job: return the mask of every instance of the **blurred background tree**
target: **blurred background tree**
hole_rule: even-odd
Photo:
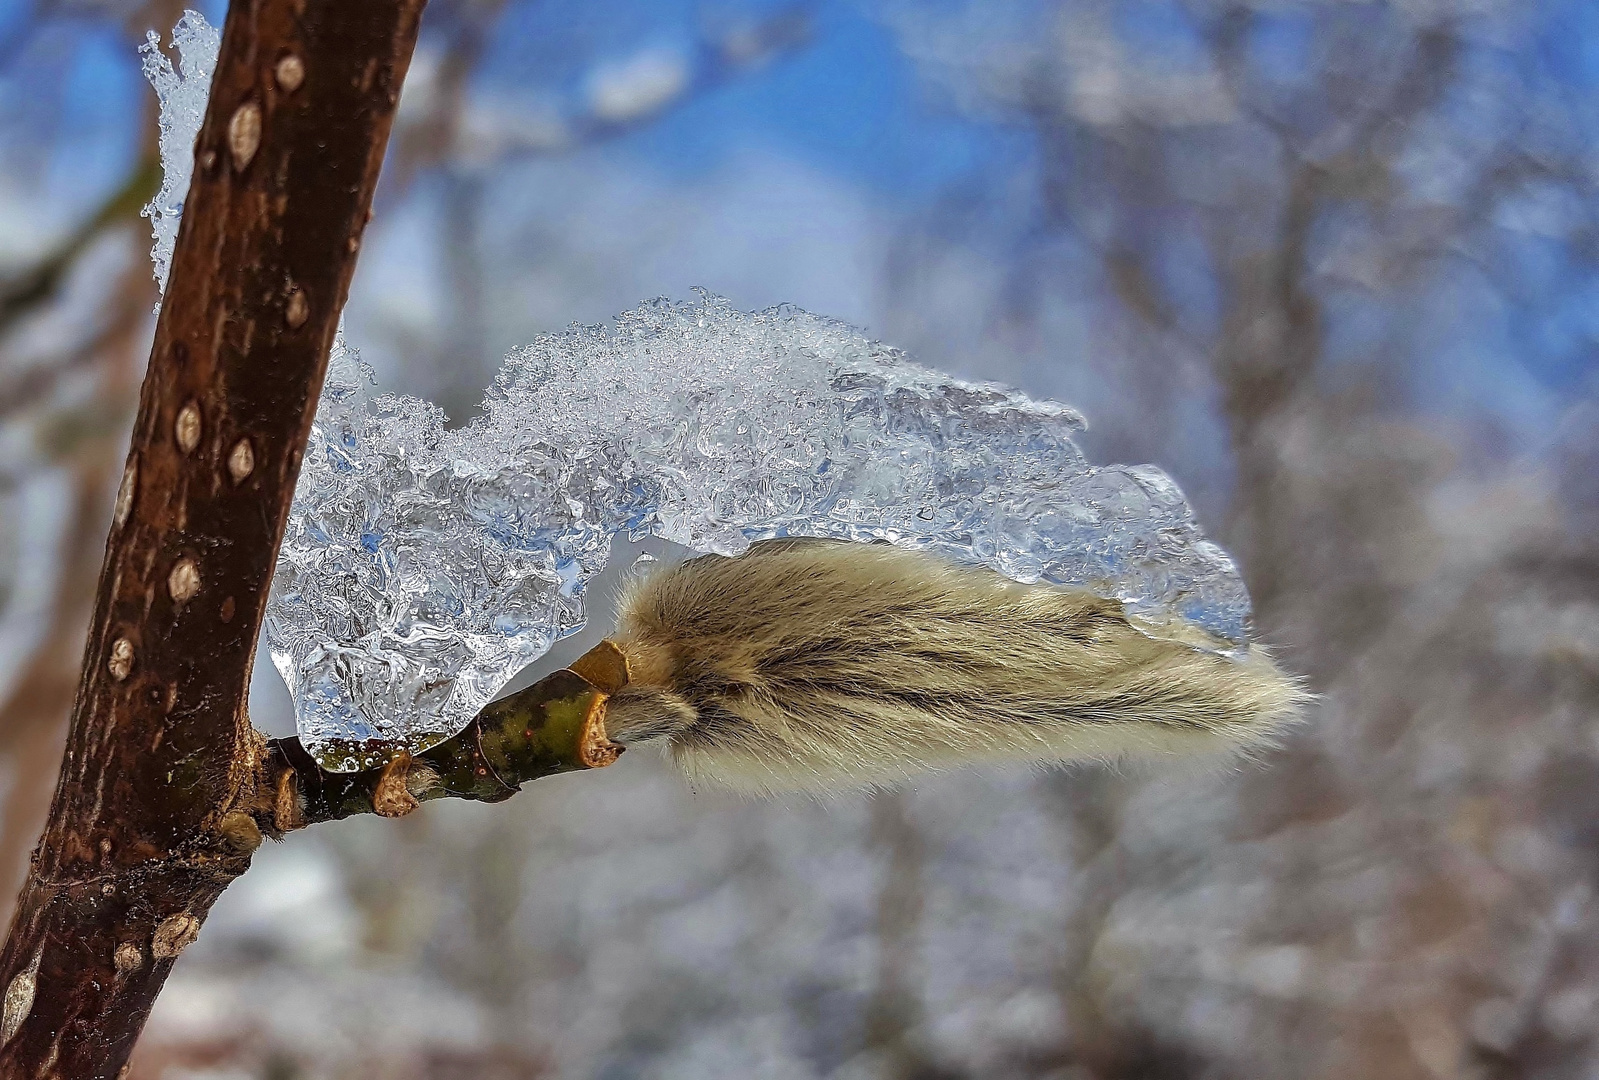
[[[1089,413],[1092,457],[1162,464],[1245,568],[1263,632],[1324,696],[1316,718],[1263,764],[1223,775],[961,774],[878,799],[758,807],[687,789],[642,753],[592,777],[547,780],[501,808],[437,805],[399,823],[348,820],[263,852],[177,967],[134,1066],[134,1076],[1057,1077],[1580,1077],[1599,1068],[1599,723],[1599,394],[1596,199],[1599,12],[1580,0],[1015,0],[748,2],[433,0],[347,316],[385,387],[424,395],[466,418],[505,350],[542,332],[702,284],[748,309],[786,301],[852,321],[938,367],[1069,400]],[[0,884],[9,902],[48,800],[154,301],[138,207],[152,189],[153,107],[134,52],[147,27],[167,33],[183,5],[82,0],[0,1]],[[286,699],[264,660],[251,702],[261,726],[287,730]]]

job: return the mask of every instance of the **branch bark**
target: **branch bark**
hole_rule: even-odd
[[[224,824],[253,789],[267,751],[244,710],[250,667],[272,569],[424,0],[235,0],[230,9],[165,304],[159,321],[102,572],[60,780],[0,962],[4,992],[0,1077],[113,1078],[123,1065],[174,959],[194,937],[214,900],[250,860]]]

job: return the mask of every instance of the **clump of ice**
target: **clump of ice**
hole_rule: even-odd
[[[477,420],[447,431],[441,410],[424,401],[387,395],[366,401],[348,371],[331,379],[308,447],[269,607],[268,634],[273,656],[294,694],[302,741],[335,769],[357,769],[392,746],[424,747],[455,734],[515,673],[584,623],[584,583],[606,565],[613,537],[652,535],[703,552],[737,555],[756,539],[795,535],[889,541],[993,568],[1017,580],[1079,584],[1122,599],[1132,612],[1158,620],[1178,614],[1229,641],[1242,642],[1249,603],[1230,559],[1200,534],[1180,490],[1157,468],[1089,465],[1070,437],[1082,424],[1074,410],[1001,387],[962,382],[921,367],[842,324],[789,307],[745,314],[715,296],[694,303],[654,301],[617,317],[614,327],[581,327],[542,338],[509,357]]]
[[[959,381],[922,367],[843,324],[787,306],[749,314],[707,294],[695,303],[648,302],[606,326],[575,327],[511,353],[473,423],[447,431],[442,410],[420,399],[366,394],[367,374],[339,340],[306,452],[267,611],[266,630],[273,660],[291,690],[302,742],[334,772],[370,767],[402,748],[421,750],[457,733],[517,672],[585,623],[584,584],[605,566],[615,536],[654,536],[700,551],[736,556],[757,539],[793,535],[890,542],[993,568],[1015,580],[1081,585],[1118,599],[1152,625],[1176,616],[1203,627],[1227,646],[1245,647],[1249,600],[1230,558],[1202,535],[1177,485],[1156,467],[1090,466],[1071,438],[1083,422],[1071,408],[994,385]],[[158,64],[148,67],[163,99],[163,156],[172,183],[188,169],[189,142],[167,144],[166,108],[195,109],[185,51],[182,80]],[[190,42],[204,41],[188,15]]]
[[[155,242],[151,252],[158,288],[165,289],[185,198],[190,184],[194,160],[193,149],[201,127],[220,44],[220,31],[197,12],[186,11],[173,28],[173,44],[180,56],[177,69],[160,50],[160,38],[153,30],[147,32],[145,43],[140,47],[143,75],[151,82],[159,98],[159,147],[164,179],[157,195],[141,212],[152,221]]]

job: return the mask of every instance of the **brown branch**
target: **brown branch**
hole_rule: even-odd
[[[249,727],[244,702],[263,605],[340,310],[346,295],[423,0],[238,0],[229,11],[168,292],[159,321],[102,573],[61,775],[49,817],[0,960],[4,997],[0,1077],[112,1078],[122,1066],[176,955],[192,940],[214,900],[249,863],[225,830],[230,811],[257,771],[265,744]]]

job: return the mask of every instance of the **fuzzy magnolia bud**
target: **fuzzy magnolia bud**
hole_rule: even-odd
[[[985,760],[1045,763],[1224,750],[1261,744],[1294,718],[1308,695],[1256,645],[1236,659],[1187,623],[1148,629],[1132,625],[1119,603],[1080,589],[1015,583],[992,571],[954,566],[934,556],[886,545],[783,539],[755,545],[740,558],[705,556],[647,577],[623,597],[616,641],[626,655],[629,682],[608,700],[607,733],[621,744],[664,738],[673,757],[690,775],[748,791],[827,790],[850,784],[892,782],[922,770]]]

